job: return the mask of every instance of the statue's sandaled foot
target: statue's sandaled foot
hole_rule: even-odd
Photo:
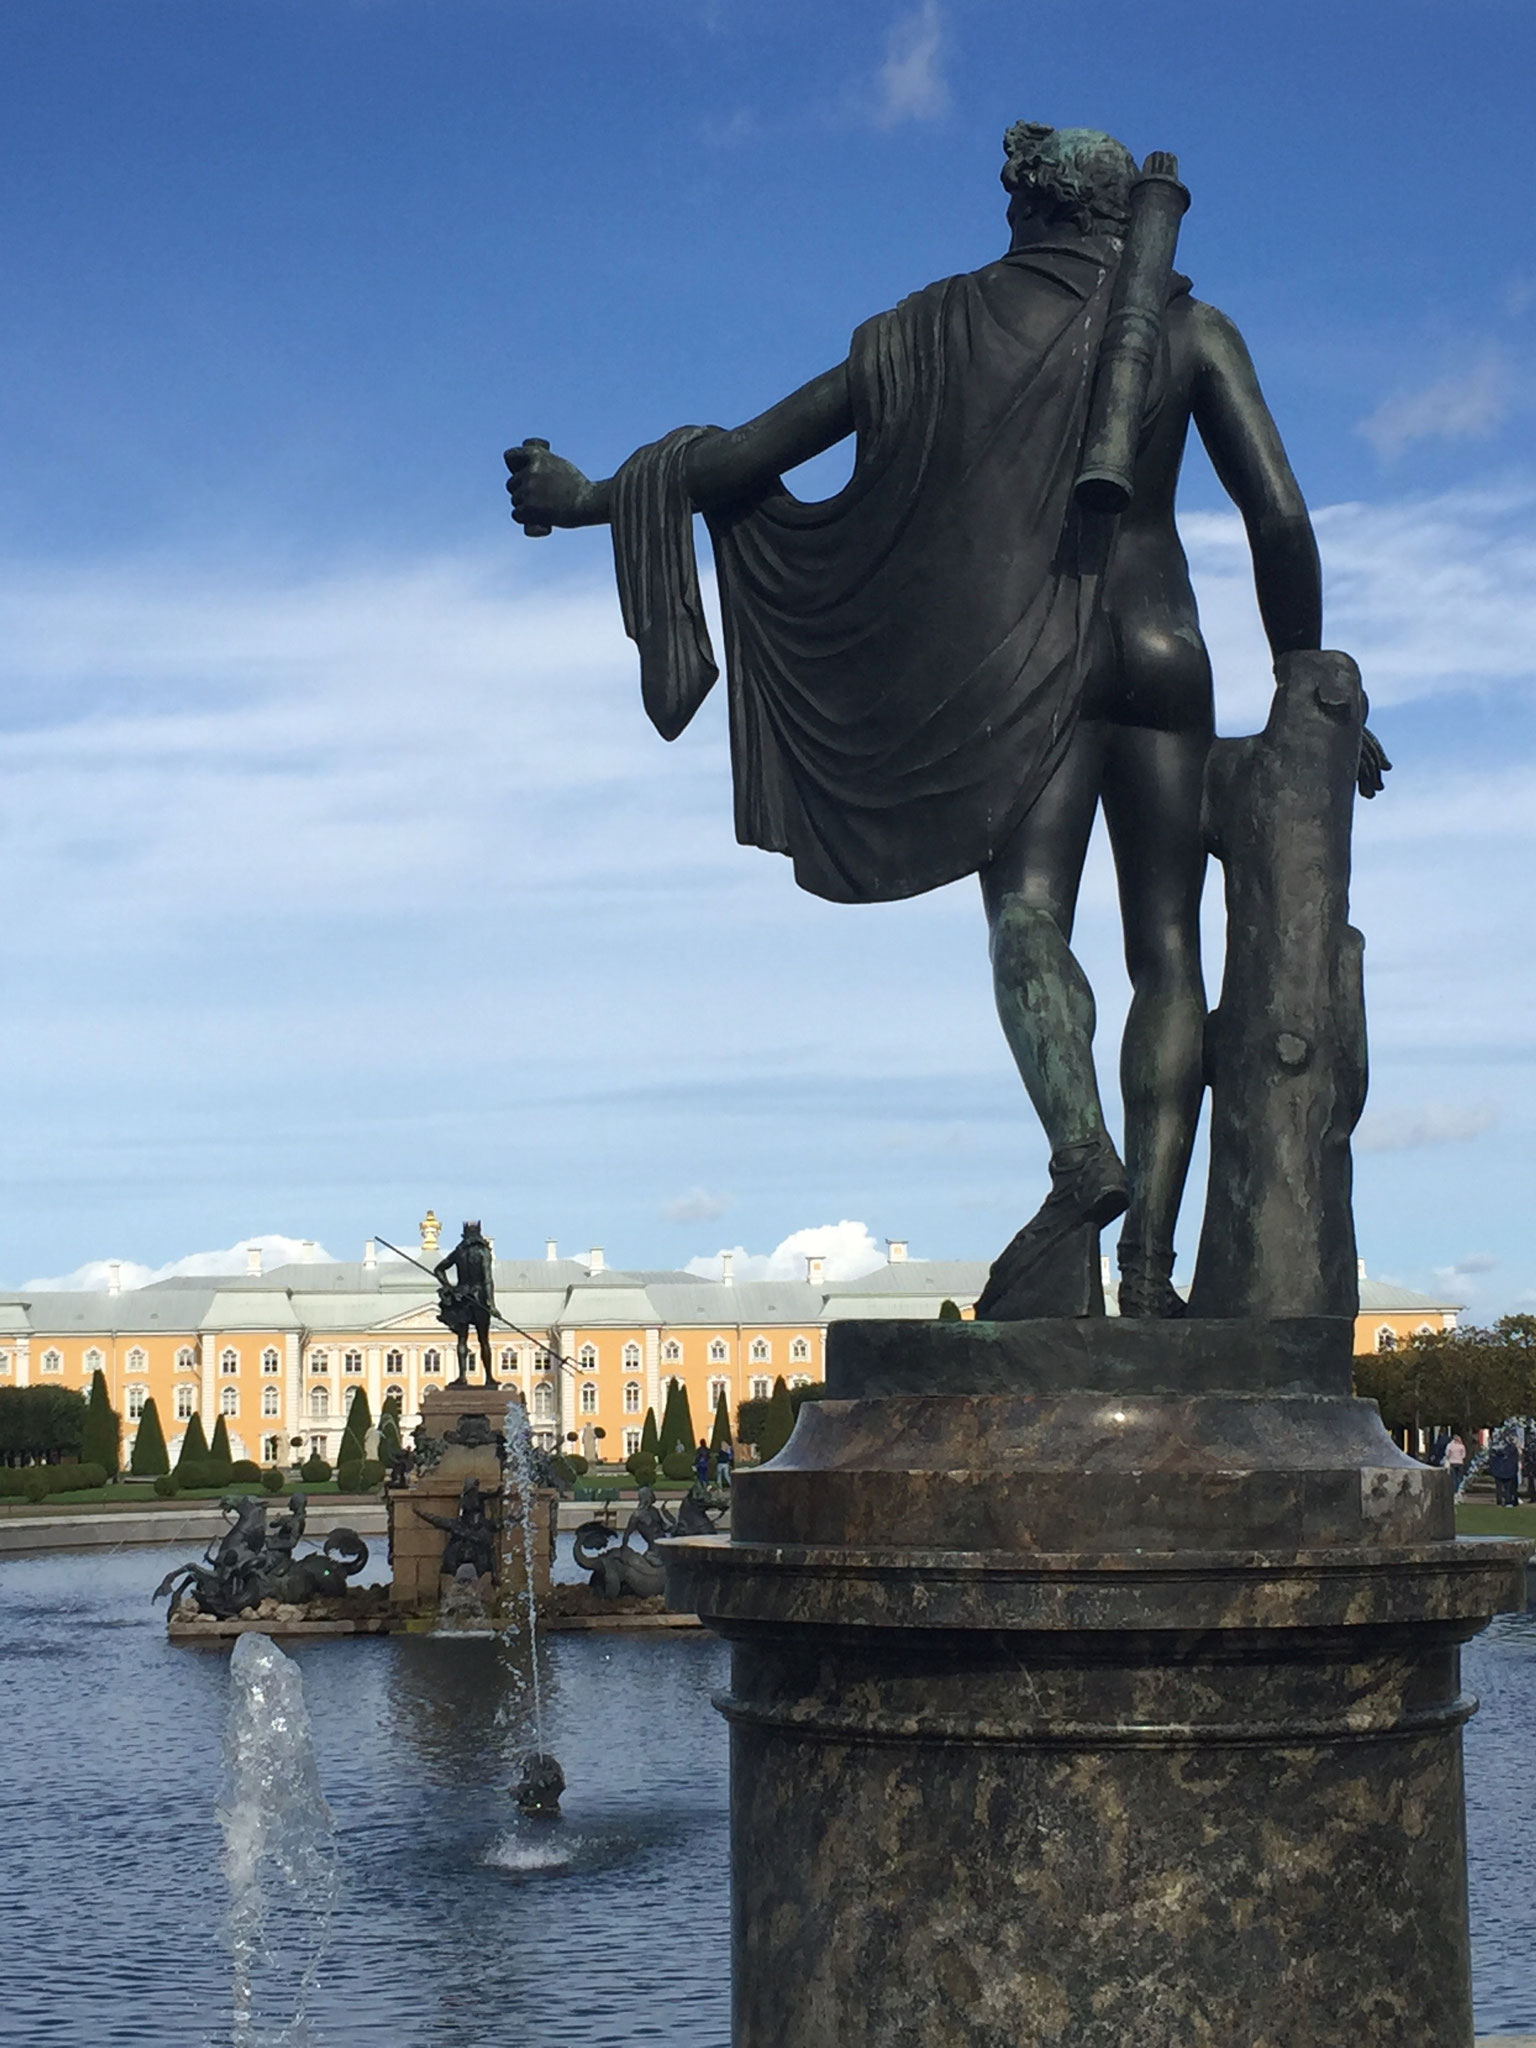
[[[978,1319],[1018,1320],[1039,1316],[1102,1313],[1097,1264],[1097,1232],[1125,1211],[1129,1197],[1124,1167],[1107,1137],[1059,1149],[1049,1162],[1053,1189],[1039,1210],[996,1260],[974,1311]]]
[[[1183,1319],[1187,1313],[1187,1304],[1173,1287],[1171,1279],[1173,1254],[1152,1255],[1122,1244],[1118,1253],[1121,1275],[1118,1291],[1118,1310],[1122,1317],[1149,1319]]]

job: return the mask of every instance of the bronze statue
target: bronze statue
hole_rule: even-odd
[[[738,839],[792,856],[800,885],[833,901],[900,899],[977,872],[986,904],[998,1015],[1051,1147],[1049,1198],[997,1262],[977,1313],[1005,1317],[1099,1311],[1097,1232],[1122,1213],[1120,1312],[1138,1317],[1184,1313],[1171,1284],[1175,1233],[1200,1102],[1206,1009],[1197,918],[1206,860],[1201,798],[1214,729],[1211,673],[1173,508],[1191,421],[1248,528],[1260,612],[1275,660],[1321,646],[1321,572],[1309,515],[1238,329],[1169,267],[1169,158],[1150,159],[1142,175],[1123,144],[1095,131],[1017,124],[1004,139],[1011,248],[999,261],[928,287],[857,329],[848,358],[738,430],[681,428],[597,482],[535,440],[506,451],[513,516],[528,530],[611,523],[625,627],[639,645],[645,708],[666,738],[679,734],[717,676],[697,589],[689,519],[701,510],[714,543],[726,637]],[[1069,945],[1087,843],[1102,804],[1115,858],[1133,997],[1121,1052],[1125,1161],[1107,1133],[1092,1053],[1095,1001]],[[849,485],[824,504],[797,501],[779,476],[853,432],[859,452]],[[1119,393],[1130,474],[1108,489],[1084,449],[1106,388]],[[1156,184],[1162,263],[1137,244],[1138,208]],[[1361,793],[1374,795],[1388,762],[1366,733],[1356,769]],[[1133,274],[1152,303],[1126,304],[1125,279]],[[1140,384],[1115,379],[1139,352]]]
[[[459,1243],[432,1269],[439,1282],[439,1321],[456,1336],[458,1367],[456,1384],[468,1384],[469,1336],[472,1329],[477,1337],[487,1386],[495,1385],[489,1335],[490,1317],[494,1310],[493,1252],[477,1221],[465,1221]]]
[[[458,1514],[450,1519],[413,1505],[413,1510],[421,1520],[446,1532],[449,1538],[444,1550],[440,1570],[445,1576],[455,1577],[462,1566],[469,1565],[477,1578],[485,1576],[497,1577],[497,1527],[488,1510],[488,1501],[478,1481],[472,1478],[465,1481],[461,1489]]]

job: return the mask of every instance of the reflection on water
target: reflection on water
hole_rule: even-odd
[[[547,1738],[570,1780],[560,1820],[525,1821],[507,1796],[531,1733],[519,1646],[481,1639],[359,1638],[297,1645],[321,1780],[336,1821],[340,1896],[335,1938],[309,2009],[316,2048],[611,2048],[684,2039],[690,2048],[725,2048],[728,2036],[726,1737],[708,1696],[725,1682],[725,1651],[712,1637],[672,1633],[556,1636],[541,1646]],[[217,1937],[225,1890],[216,1810],[231,1673],[227,1653],[170,1648],[148,1595],[176,1553],[142,1550],[0,1561],[0,1806],[7,1818],[5,2037],[35,2048],[228,2048],[231,2038],[229,1960]],[[1536,1777],[1528,1763],[1536,1683],[1536,1617],[1503,1617],[1465,1653],[1466,1682],[1484,1704],[1466,1733],[1475,1976],[1480,2031],[1536,2031],[1536,1896],[1523,1867],[1536,1824]]]

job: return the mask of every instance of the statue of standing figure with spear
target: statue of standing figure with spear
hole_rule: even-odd
[[[439,1321],[456,1336],[458,1365],[457,1384],[467,1384],[471,1331],[477,1337],[487,1387],[496,1385],[489,1338],[490,1317],[495,1313],[493,1251],[478,1220],[463,1222],[460,1242],[432,1270],[439,1284]]]

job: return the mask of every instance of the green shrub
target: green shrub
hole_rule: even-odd
[[[747,1399],[738,1404],[736,1442],[756,1447],[760,1444],[770,1404],[767,1399]]]
[[[370,1492],[377,1490],[382,1484],[385,1476],[385,1465],[380,1459],[365,1459],[362,1464],[359,1491]]]
[[[339,1462],[335,1470],[339,1491],[349,1494],[359,1493],[363,1490],[362,1481],[362,1462]]]
[[[661,1471],[667,1479],[674,1482],[690,1481],[696,1476],[694,1466],[693,1456],[684,1451],[675,1451],[662,1460]]]
[[[780,1453],[788,1442],[794,1426],[795,1412],[785,1380],[780,1376],[775,1379],[774,1388],[757,1442],[759,1462],[766,1462]]]
[[[723,1445],[731,1443],[730,1419],[723,1385],[718,1393],[710,1444],[711,1458],[717,1457]]]
[[[643,1487],[655,1485],[659,1470],[657,1461],[654,1455],[647,1455],[642,1451],[634,1454],[626,1461],[626,1469],[634,1479],[637,1485]]]
[[[317,1453],[313,1453],[300,1468],[300,1476],[308,1485],[319,1485],[331,1479],[332,1469],[328,1461]]]
[[[260,1481],[263,1491],[270,1495],[280,1495],[284,1489],[284,1474],[278,1466],[272,1466],[262,1472]]]
[[[199,1414],[194,1413],[190,1419],[177,1457],[175,1469],[180,1473],[187,1467],[204,1467],[208,1459],[208,1445]]]
[[[107,1474],[115,1476],[121,1465],[121,1419],[111,1406],[104,1373],[98,1368],[93,1373],[82,1440],[81,1453],[84,1461],[100,1466]]]
[[[262,1467],[253,1460],[243,1459],[231,1462],[229,1477],[232,1482],[242,1485],[259,1486],[263,1480]]]
[[[789,1397],[793,1415],[797,1418],[802,1407],[808,1403],[815,1403],[831,1398],[830,1391],[823,1383],[813,1383],[805,1386],[790,1388]]]
[[[574,1477],[579,1477],[585,1475],[589,1469],[589,1462],[584,1456],[574,1452],[567,1452],[564,1457],[564,1462]]]
[[[337,1461],[338,1469],[360,1467],[366,1458],[366,1438],[371,1426],[370,1409],[364,1389],[360,1385],[354,1389],[349,1406]]]
[[[208,1465],[206,1459],[191,1461],[179,1459],[173,1471],[182,1491],[190,1491],[221,1483],[221,1475],[215,1475]]]
[[[22,1486],[23,1497],[29,1502],[35,1504],[43,1502],[52,1490],[49,1483],[49,1470],[45,1467],[32,1467],[27,1470],[24,1476]]]
[[[942,1303],[938,1315],[938,1320],[948,1322],[960,1321],[964,1319],[961,1311],[953,1299],[946,1298]]]
[[[207,1456],[207,1463],[216,1476],[216,1481],[228,1477],[234,1461],[225,1417],[221,1414],[216,1421]]]
[[[658,1427],[653,1407],[647,1407],[641,1438],[640,1455],[656,1461],[660,1456]]]
[[[156,1476],[153,1483],[154,1491],[159,1498],[174,1498],[181,1492],[181,1485],[176,1473],[166,1472]]]
[[[660,1452],[664,1471],[668,1457],[678,1451],[686,1452],[691,1463],[696,1444],[687,1389],[681,1379],[673,1378],[669,1383],[659,1435]]]
[[[169,1472],[169,1460],[164,1436],[154,1398],[146,1400],[131,1453],[130,1470],[134,1476],[154,1478]]]

